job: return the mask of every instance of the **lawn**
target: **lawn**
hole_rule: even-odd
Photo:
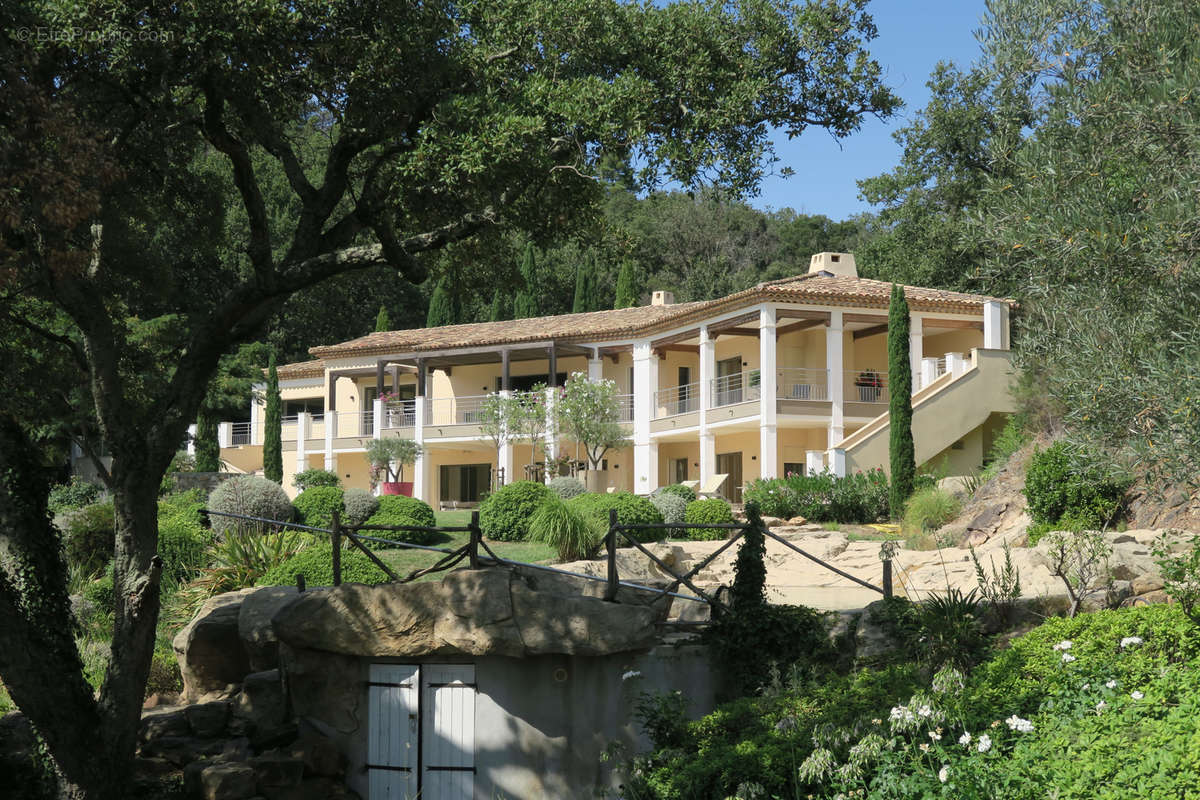
[[[551,561],[556,557],[553,547],[537,542],[497,542],[487,541],[488,545],[499,557],[516,561],[539,563]],[[402,577],[414,570],[432,565],[443,556],[439,553],[407,548],[377,551],[378,555]],[[463,527],[470,523],[471,511],[466,510],[436,512],[438,527]],[[452,550],[463,546],[469,542],[469,534],[464,531],[441,534],[432,546]],[[428,579],[435,579],[437,575],[430,575]],[[465,565],[464,561],[455,566]]]

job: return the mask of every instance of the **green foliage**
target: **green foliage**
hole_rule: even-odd
[[[218,420],[214,413],[202,408],[197,417],[195,438],[194,442],[195,450],[195,470],[199,472],[219,472],[221,468],[220,447],[218,436]]]
[[[111,565],[104,569],[97,578],[85,586],[82,593],[83,598],[94,607],[99,614],[110,615],[114,613],[115,607],[115,600],[113,576]]]
[[[264,573],[257,581],[258,586],[295,586],[297,574],[304,574],[307,586],[333,586],[332,550],[328,543],[308,547]],[[342,583],[380,584],[389,581],[388,576],[364,554],[357,550],[345,549],[340,554]]]
[[[621,264],[616,286],[616,294],[614,302],[614,308],[619,309],[637,306],[640,292],[638,285],[636,267],[633,261],[625,260]]]
[[[985,570],[975,549],[971,546],[970,551],[979,587],[980,596],[987,603],[1001,625],[1006,626],[1011,620],[1016,601],[1022,593],[1019,572],[1012,563],[1010,546],[1006,541],[1003,546],[1004,558],[1002,566],[997,568],[993,558],[989,557],[990,572]]]
[[[507,301],[507,294],[498,287],[494,292],[492,302],[489,309],[487,320],[493,322],[506,320],[511,318]]]
[[[677,494],[664,492],[654,492],[649,499],[661,515],[664,523],[671,524],[679,524],[685,521],[688,506],[688,502]]]
[[[564,500],[570,499],[585,493],[586,489],[582,481],[576,478],[568,476],[559,476],[550,480],[548,484],[549,488],[560,498]]]
[[[1083,527],[1099,528],[1109,525],[1121,510],[1128,482],[1105,471],[1094,458],[1060,441],[1043,450],[1035,451],[1028,466],[1023,492],[1027,500],[1030,515],[1035,523],[1059,524],[1066,517]]]
[[[532,243],[528,243],[525,249],[520,264],[520,273],[522,281],[522,287],[517,291],[513,304],[513,319],[531,318],[539,316],[539,280],[536,250]]]
[[[730,524],[734,522],[730,504],[721,497],[700,499],[686,505],[684,521],[690,524]],[[686,537],[692,540],[718,540],[728,538],[730,532],[722,529],[688,528]]]
[[[386,495],[378,498],[378,510],[366,521],[366,525],[393,526],[400,528],[411,526],[432,528],[437,526],[436,516],[430,506],[418,498],[396,495]],[[392,531],[364,531],[366,535],[424,545],[431,544],[437,539],[437,534],[426,531],[404,530]],[[379,543],[370,543],[372,549],[385,548],[389,546]]]
[[[56,515],[95,503],[100,498],[100,488],[94,484],[86,481],[76,475],[72,475],[68,482],[56,485],[50,491],[47,503],[50,513]]]
[[[386,332],[391,330],[391,324],[389,315],[386,306],[381,304],[376,318],[374,332]]]
[[[282,401],[280,395],[275,352],[272,350],[269,357],[267,384],[265,391],[263,456],[265,478],[280,485],[283,478],[282,453]]]
[[[935,668],[950,665],[963,669],[973,666],[985,653],[988,642],[981,626],[977,593],[974,589],[965,594],[959,589],[951,587],[939,594],[933,594],[917,605],[921,634],[919,651],[926,662]]]
[[[145,689],[145,693],[147,697],[155,693],[177,693],[183,691],[183,684],[181,672],[177,658],[171,647],[155,647],[151,661],[150,669]]]
[[[1111,546],[1101,532],[1076,527],[1069,531],[1057,531],[1050,533],[1046,555],[1050,572],[1061,580],[1071,601],[1068,616],[1074,616],[1082,604],[1088,597],[1106,590],[1112,578],[1108,560],[1112,552]]]
[[[696,492],[690,487],[679,484],[672,484],[660,487],[653,492],[653,495],[670,494],[680,497],[687,503],[691,503],[697,499]]]
[[[604,304],[600,301],[598,285],[597,267],[594,253],[589,253],[589,257],[579,261],[576,268],[574,297],[571,311],[575,313],[579,313],[603,310]]]
[[[517,481],[508,484],[491,493],[480,505],[480,526],[483,538],[499,541],[525,541],[529,534],[529,521],[538,508],[548,499],[556,495],[544,484],[528,481]]]
[[[688,700],[679,690],[670,692],[660,693],[642,693],[635,704],[634,716],[655,748],[676,748],[686,744],[688,724]]]
[[[422,452],[422,446],[413,440],[395,437],[387,437],[379,439],[372,439],[367,443],[366,457],[374,473],[383,475],[388,482],[403,482],[404,466],[413,463]]]
[[[275,533],[262,533],[250,530],[231,528],[226,531],[223,537],[215,542],[210,551],[210,566],[202,570],[200,576],[180,592],[189,595],[185,605],[195,610],[206,599],[211,596],[254,586],[261,577],[306,549],[312,547],[329,549],[329,543],[295,531],[286,531]]]
[[[195,471],[195,458],[182,449],[176,452],[160,482],[159,491],[159,496],[166,495],[176,490],[177,481],[174,473]]]
[[[238,476],[224,481],[211,494],[208,501],[208,508],[213,511],[267,519],[282,522],[290,522],[293,516],[293,505],[279,484],[269,479],[252,476]],[[256,529],[260,524],[212,514],[210,527],[219,538],[235,528]]]
[[[610,517],[610,509],[616,509],[618,523],[623,526],[634,526],[627,533],[640,542],[656,541],[662,537],[664,532],[656,529],[635,528],[639,525],[659,524],[663,521],[659,512],[648,498],[638,496],[628,492],[615,492],[613,493],[589,493],[578,496],[568,501],[568,505],[591,523],[607,533]],[[622,544],[622,537],[618,535],[618,545]]]
[[[544,500],[529,520],[529,539],[543,542],[555,548],[560,561],[571,561],[592,558],[603,541],[608,526],[599,526],[593,517],[586,517],[576,509],[569,506],[556,495],[552,495]]]
[[[1173,552],[1168,536],[1165,532],[1155,541],[1152,551],[1164,581],[1164,589],[1171,598],[1177,602],[1183,611],[1193,622],[1200,624],[1200,534],[1193,535],[1186,550],[1178,553]]]
[[[64,528],[65,540],[65,553],[68,564],[74,564],[90,572],[97,570],[113,557],[115,541],[115,513],[112,501],[89,505],[70,513],[67,517]]]
[[[916,470],[914,445],[912,431],[912,370],[910,360],[910,316],[903,285],[893,284],[888,317],[887,343],[888,353],[889,420],[889,448],[890,482],[889,505],[892,516],[898,518],[903,514],[905,502],[912,493],[914,477]]]
[[[940,488],[934,487],[920,490],[909,497],[904,506],[903,526],[912,531],[931,531],[941,527],[958,515],[962,506],[961,502],[953,493]]]
[[[336,508],[340,513],[343,509],[343,490],[336,486],[324,485],[316,485],[301,492],[293,501],[298,521],[308,526],[329,529],[332,525],[332,513]]]
[[[199,515],[195,513],[195,504],[191,504],[191,509],[177,509],[160,502],[158,522],[158,553],[163,562],[163,581],[165,585],[182,584],[195,577],[208,560],[207,549],[211,540],[211,534],[200,524]]]
[[[368,519],[375,514],[379,507],[379,500],[367,490],[355,488],[345,490],[343,497],[343,505],[345,513],[345,525],[356,525],[365,524]]]
[[[756,502],[764,514],[787,519],[798,515],[815,522],[835,521],[840,523],[871,524],[887,518],[889,511],[889,485],[886,474],[878,469],[837,478],[827,471],[814,475],[791,474],[783,478],[751,480],[742,494],[746,502]]]
[[[596,470],[607,452],[611,449],[627,446],[628,441],[620,421],[620,410],[616,384],[611,380],[590,381],[583,373],[574,373],[567,380],[554,406],[554,417],[562,432],[580,443],[587,455],[590,468]]]
[[[444,276],[437,284],[430,299],[425,327],[431,328],[457,324],[462,321],[460,317],[461,312],[457,297],[450,286],[448,277]]]
[[[293,485],[302,492],[315,487],[341,487],[340,477],[332,471],[321,469],[312,468],[299,472],[294,476]]]

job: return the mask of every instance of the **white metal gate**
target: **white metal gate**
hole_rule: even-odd
[[[376,664],[370,666],[368,744],[369,800],[472,800],[474,788],[475,669],[473,665],[406,665]]]

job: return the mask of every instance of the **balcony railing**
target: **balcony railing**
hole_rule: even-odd
[[[230,442],[232,446],[246,445],[250,445],[252,440],[252,428],[250,422],[233,422],[230,428]]]
[[[488,396],[484,395],[434,399],[427,402],[426,406],[427,410],[425,424],[439,425],[478,424],[481,419],[480,409]]]
[[[382,425],[382,429],[393,429],[414,427],[416,423],[416,400],[398,401],[389,403],[385,406]]]
[[[824,369],[802,368],[784,368],[777,371],[777,395],[778,399],[812,401],[829,401],[828,384],[828,370]]]
[[[849,370],[845,372],[845,394],[847,402],[872,403],[889,403],[888,382],[886,370],[867,368],[858,370]]]
[[[712,407],[718,407],[758,400],[761,394],[759,370],[753,370],[719,377],[711,380]]]
[[[617,395],[620,418],[620,422],[632,423],[634,418],[634,396],[630,394]]]
[[[699,383],[692,383],[659,390],[655,393],[655,417],[660,418],[698,411],[700,403]]]
[[[342,411],[336,412],[336,437],[352,437],[373,436],[373,425],[374,417],[373,408],[363,411]]]

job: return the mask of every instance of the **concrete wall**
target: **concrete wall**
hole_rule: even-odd
[[[657,647],[650,651],[598,657],[543,656],[521,659],[489,656],[472,659],[392,659],[395,663],[416,664],[474,663],[476,676],[475,733],[475,800],[502,798],[586,798],[617,787],[618,781],[601,755],[615,741],[637,752],[650,749],[633,715],[640,693],[681,691],[688,700],[690,717],[697,718],[713,710],[716,691],[706,647],[695,645]],[[370,664],[388,661],[308,652],[291,678],[292,701],[297,715],[334,739],[348,758],[347,785],[368,800],[369,779],[365,767],[368,742],[368,680]],[[622,679],[628,671],[640,672],[640,676]]]

